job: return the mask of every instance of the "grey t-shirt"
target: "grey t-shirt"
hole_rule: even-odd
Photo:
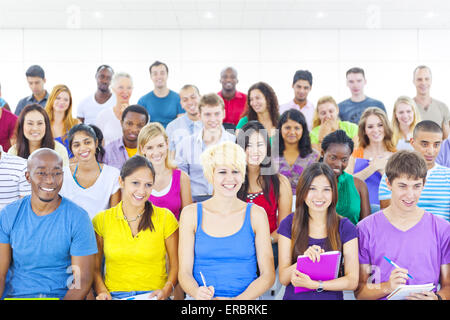
[[[353,123],[358,124],[362,114],[367,108],[372,107],[377,107],[381,109],[386,112],[385,106],[381,101],[367,97],[362,101],[358,102],[354,102],[350,99],[344,100],[338,104],[339,110],[339,116],[342,121],[349,121]]]

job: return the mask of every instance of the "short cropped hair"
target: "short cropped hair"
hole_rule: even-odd
[[[299,70],[295,72],[293,79],[293,84],[294,84],[299,80],[303,80],[308,81],[311,87],[312,85],[312,73],[307,70]]]
[[[96,74],[100,72],[100,71],[104,69],[108,69],[113,75],[114,73],[114,72],[111,66],[103,64],[104,65],[101,65],[97,68],[96,73]]]
[[[152,68],[155,67],[162,65],[164,65],[166,69],[167,74],[169,73],[168,66],[164,63],[157,60],[158,61],[155,61],[151,66],[150,64],[149,71],[151,73]]]
[[[427,69],[429,72],[430,73],[430,77],[432,77],[431,69],[428,66],[424,65],[421,65],[417,66],[414,70],[413,75],[413,79],[415,79],[416,72],[419,70],[423,69]]]
[[[225,141],[216,145],[214,145],[206,149],[201,155],[201,163],[203,168],[203,172],[205,177],[209,183],[213,184],[213,177],[215,168],[219,166],[225,166],[239,171],[242,177],[243,181],[245,180],[246,168],[246,155],[244,150],[237,144],[233,142],[229,141]]]
[[[144,115],[146,118],[146,123],[148,123],[150,119],[149,120],[149,115],[145,107],[138,105],[131,105],[127,107],[126,107],[122,114],[122,116],[121,121],[123,122],[127,114],[127,113],[132,112],[138,113]]]
[[[208,93],[210,94],[206,94],[201,97],[199,103],[199,110],[200,114],[201,112],[202,107],[207,106],[215,106],[220,105],[224,111],[225,107],[225,105],[223,100],[218,94],[214,93]]]
[[[347,74],[354,73],[358,73],[362,74],[365,79],[365,74],[363,69],[358,67],[352,67],[354,68],[350,68],[346,73],[346,77],[349,75]]]
[[[29,67],[26,72],[26,77],[38,77],[42,79],[45,79],[45,73],[42,67],[38,65],[33,65]]]
[[[197,86],[196,86],[192,84],[187,84],[185,85],[181,88],[179,92],[186,90],[191,88],[195,90],[193,91],[197,91],[196,92],[200,97],[200,92]]]
[[[443,131],[442,128],[436,122],[429,120],[423,120],[416,125],[413,131],[413,137],[417,137],[415,136],[419,133],[417,132],[424,132],[441,133],[442,135]]]
[[[115,87],[118,82],[121,78],[127,78],[131,81],[132,87],[133,85],[133,80],[130,74],[129,74],[125,72],[117,72],[119,73],[114,73],[111,83],[111,87]]]
[[[415,179],[413,180],[423,179],[424,183],[427,175],[427,166],[425,161],[422,155],[416,151],[402,150],[393,154],[388,160],[385,168],[385,172],[388,180],[391,185],[395,179],[402,176],[405,176],[409,179]]]

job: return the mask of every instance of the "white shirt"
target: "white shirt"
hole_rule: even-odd
[[[103,104],[99,104],[95,99],[95,94],[94,94],[87,97],[80,102],[77,108],[77,118],[84,118],[84,123],[89,124],[95,124],[98,114],[103,110],[114,107],[116,103],[116,97],[113,93],[110,98]]]
[[[120,138],[122,138],[123,134],[121,125],[119,119],[115,115],[112,107],[102,110],[97,116],[95,124],[102,131],[104,138],[104,145],[106,146],[111,142]]]
[[[77,184],[73,177],[69,167],[64,167],[64,175],[63,184],[59,194],[62,196],[67,198],[81,207],[88,212],[91,221],[98,212],[108,209],[111,195],[117,192],[119,188],[119,183],[118,178],[120,174],[119,170],[113,167],[104,164],[100,175],[92,186],[86,189],[84,189]]]

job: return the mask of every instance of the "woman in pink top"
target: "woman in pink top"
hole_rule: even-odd
[[[169,159],[168,145],[168,137],[162,125],[156,122],[152,122],[143,127],[140,132],[138,138],[138,153],[144,156],[150,160],[155,169],[155,181],[151,195],[149,199],[155,206],[166,208],[172,211],[178,220],[181,211],[184,207],[192,202],[190,186],[190,180],[188,175],[174,166]]]

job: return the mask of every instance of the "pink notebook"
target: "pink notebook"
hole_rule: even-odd
[[[326,281],[336,279],[339,271],[341,252],[337,251],[331,251],[320,254],[320,262],[312,262],[309,257],[302,255],[298,256],[297,265],[297,270],[305,274],[309,275],[312,280],[319,281],[317,280]],[[314,290],[302,287],[295,287],[295,293],[312,291]]]

